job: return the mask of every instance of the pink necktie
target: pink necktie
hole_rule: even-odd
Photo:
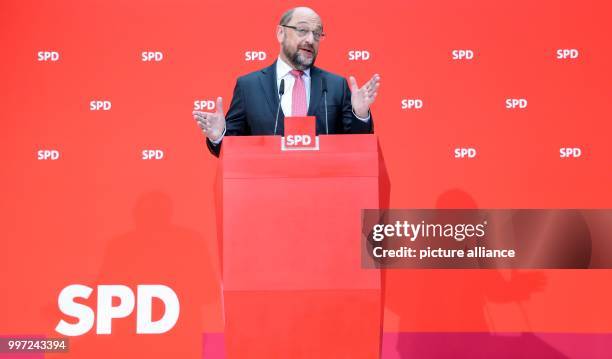
[[[303,72],[299,70],[291,70],[290,72],[295,78],[295,79],[292,91],[292,116],[306,116],[307,112],[307,103],[305,85],[304,81],[302,77]]]

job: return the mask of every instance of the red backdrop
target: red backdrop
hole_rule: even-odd
[[[228,107],[237,76],[269,65],[279,54],[274,29],[283,11],[296,4],[275,2],[145,1],[35,1],[13,0],[0,3],[0,71],[1,165],[0,334],[44,334],[56,337],[56,322],[65,317],[57,308],[58,293],[69,284],[126,284],[168,283],[181,299],[181,318],[170,334],[143,338],[134,334],[135,315],[113,323],[113,336],[98,336],[93,331],[72,341],[74,357],[103,357],[112,346],[127,345],[144,350],[152,345],[182,346],[195,355],[201,349],[198,334],[223,331],[213,196],[213,183],[217,161],[206,149],[204,137],[191,116],[195,100],[212,100],[221,95]],[[482,1],[308,2],[322,17],[327,38],[321,45],[316,65],[347,77],[354,74],[361,85],[375,72],[381,75],[381,89],[372,110],[391,181],[391,208],[477,207],[484,208],[607,208],[612,204],[611,90],[610,6],[608,1],[530,1],[496,2]],[[612,332],[610,270],[547,270],[545,288],[519,302],[485,294],[490,271],[430,271],[392,270],[386,276],[385,332],[439,331],[444,332]],[[454,158],[454,148],[476,148],[476,158]],[[581,148],[579,158],[559,158],[561,147]],[[163,150],[163,159],[142,160],[142,150]],[[142,61],[142,51],[162,52],[162,61]],[[39,150],[58,150],[59,159],[38,160]],[[506,108],[506,99],[527,99],[527,108]],[[421,99],[422,109],[402,109],[402,100]],[[91,111],[90,101],[110,101],[111,109]],[[556,58],[558,49],[576,49],[577,58]],[[472,50],[472,59],[453,59],[453,50]],[[265,60],[246,61],[247,51],[266,52]],[[350,51],[368,51],[368,60],[350,60]],[[39,60],[39,51],[57,52],[58,59]],[[95,307],[95,295],[85,302]]]

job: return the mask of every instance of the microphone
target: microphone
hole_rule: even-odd
[[[279,101],[277,109],[276,116],[274,131],[274,135],[276,135],[278,122],[280,109],[281,107],[281,103],[282,97],[284,93],[284,83],[285,85],[284,79],[281,79],[281,80],[278,93],[279,97]]]
[[[325,120],[326,130],[326,134],[329,134],[328,123],[328,117],[327,98],[327,94],[328,90],[327,89],[327,85],[326,78],[324,77],[321,78],[321,83],[322,91],[324,95],[325,113]]]

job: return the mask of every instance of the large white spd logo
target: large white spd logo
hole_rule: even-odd
[[[170,288],[164,285],[138,285],[137,289],[136,300],[130,287],[123,285],[98,285],[97,290],[97,310],[96,334],[112,334],[112,320],[129,316],[132,312],[136,304],[136,334],[159,334],[167,332],[173,328],[179,318],[180,306],[176,293]],[[86,305],[75,302],[76,298],[88,299],[93,291],[89,286],[74,284],[66,287],[62,290],[58,298],[59,309],[64,314],[78,319],[78,323],[72,324],[62,319],[54,329],[59,333],[66,336],[79,336],[88,332],[93,328],[96,314],[93,309]],[[153,297],[163,301],[165,308],[164,315],[158,321],[152,321],[152,305]],[[113,306],[113,298],[120,298],[120,304]]]

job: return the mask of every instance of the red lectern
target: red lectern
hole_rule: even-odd
[[[361,237],[361,209],[378,208],[386,198],[386,179],[376,137],[372,135],[332,135],[319,137],[319,151],[281,151],[281,136],[226,137],[223,142],[217,186],[218,224],[222,266],[226,346],[228,358],[284,358],[379,358],[382,318],[382,310],[380,272],[375,269],[362,269],[360,249]]]

